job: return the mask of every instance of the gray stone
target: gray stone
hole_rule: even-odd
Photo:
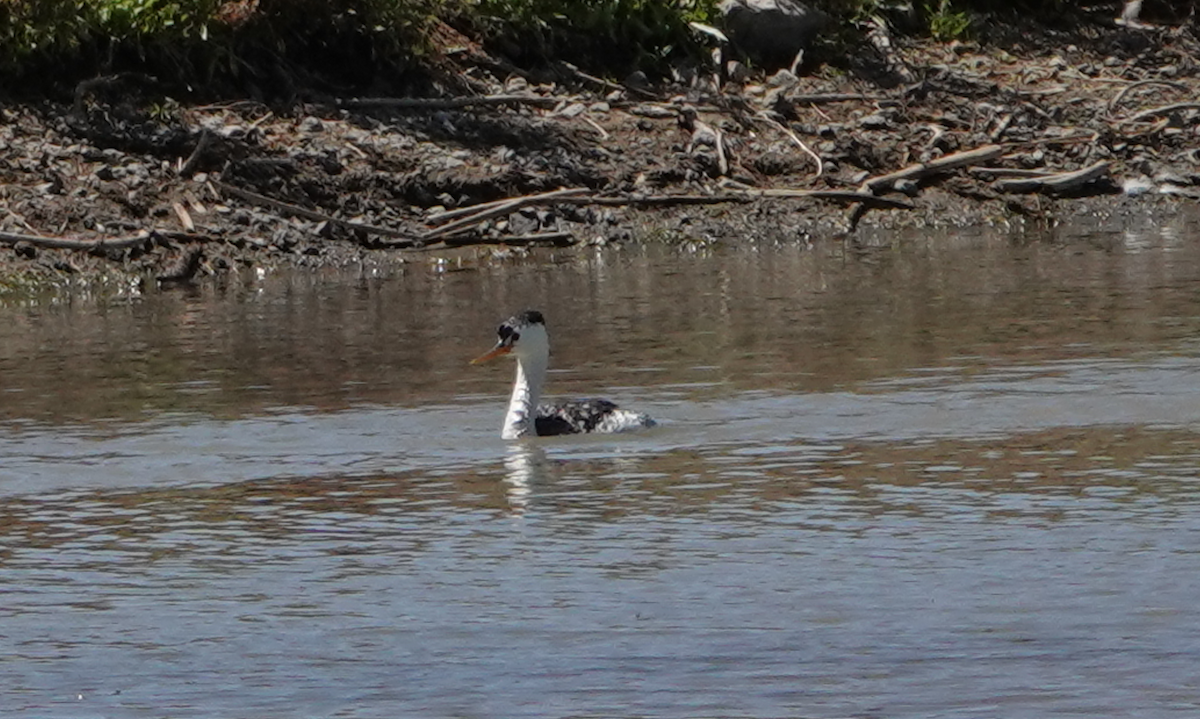
[[[887,118],[883,114],[875,113],[859,119],[859,124],[862,128],[870,130],[877,130],[886,129],[890,124]]]
[[[796,0],[723,0],[719,6],[725,31],[737,48],[753,61],[764,66],[789,65],[799,52],[806,48],[828,19],[825,14]]]

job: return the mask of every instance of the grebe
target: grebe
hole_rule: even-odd
[[[503,322],[497,330],[498,342],[492,350],[473,360],[470,364],[479,364],[510,353],[517,359],[516,377],[501,436],[506,441],[532,435],[543,436],[582,433],[610,433],[655,426],[656,422],[647,415],[620,409],[609,400],[593,399],[556,404],[539,404],[549,359],[549,342],[543,315],[536,310],[527,310]]]

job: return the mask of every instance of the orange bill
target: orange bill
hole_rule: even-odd
[[[511,346],[498,345],[488,352],[472,360],[470,364],[474,365],[486,362],[501,356],[509,354],[512,350]]]

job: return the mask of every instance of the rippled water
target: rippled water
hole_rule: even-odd
[[[1194,716],[1200,706],[1200,355],[1200,237],[1183,224],[1124,234],[1092,229],[1039,237],[973,233],[889,237],[855,246],[590,250],[498,263],[416,261],[396,276],[275,274],[185,293],[30,302],[0,309],[0,714],[35,717],[592,716],[1013,717]],[[512,366],[467,367],[466,361],[491,345],[496,321],[524,306],[544,309],[554,345],[551,394],[601,394],[654,414],[664,425],[644,434],[504,443],[497,437]]]

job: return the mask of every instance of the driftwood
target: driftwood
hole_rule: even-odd
[[[997,191],[1010,193],[1043,191],[1048,192],[1063,192],[1073,189],[1096,179],[1108,173],[1110,162],[1102,161],[1080,170],[1054,174],[1042,177],[1003,179],[998,180],[992,185]]]
[[[256,205],[272,209],[286,216],[293,216],[320,222],[327,222],[354,231],[390,237],[401,241],[389,243],[393,247],[417,246],[422,242],[408,233],[390,228],[345,220],[323,213],[315,211],[236,187],[220,181],[214,181],[215,187],[226,194],[234,196]]]
[[[515,95],[509,94],[472,97],[444,98],[356,98],[341,100],[337,103],[339,107],[355,109],[378,108],[411,109],[433,110],[440,109],[459,109],[478,106],[529,105],[543,107],[553,107],[566,98],[528,95]]]
[[[919,178],[997,158],[1004,154],[1004,147],[999,145],[987,145],[975,149],[952,154],[924,163],[913,165],[902,170],[868,179],[862,184],[862,189],[874,192],[884,191],[900,180]]]

